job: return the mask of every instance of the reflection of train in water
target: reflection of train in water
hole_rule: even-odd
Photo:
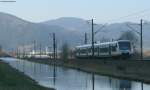
[[[130,57],[133,53],[133,47],[130,41],[128,40],[117,40],[119,41],[106,42],[104,43],[94,44],[94,56],[95,58],[108,57],[117,57],[121,56],[126,57]],[[76,50],[75,48],[76,53],[75,54],[77,58],[83,58],[92,57],[92,45],[90,44],[85,44],[87,45],[76,46]]]

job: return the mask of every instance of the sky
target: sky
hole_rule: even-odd
[[[92,18],[94,18],[95,22],[100,23],[113,23],[130,21],[133,22],[139,22],[140,19],[150,20],[150,4],[149,6],[150,0],[16,0],[16,2],[14,3],[8,3],[0,2],[0,12],[4,12],[7,13],[12,14],[23,19],[33,22],[41,22],[49,20],[56,19],[62,17],[75,17],[82,18],[86,20],[88,20]],[[147,11],[140,13],[135,13],[138,12],[142,11],[145,10]],[[128,17],[124,17],[125,16],[129,15],[131,14],[135,14]],[[125,18],[119,18],[122,17],[123,17]]]

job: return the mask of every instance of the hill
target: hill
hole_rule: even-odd
[[[32,46],[34,39],[37,43],[37,48],[40,43],[41,43],[43,47],[48,46],[50,46],[52,41],[52,37],[50,37],[50,33],[51,33],[55,32],[59,42],[62,43],[66,41],[73,41],[72,38],[75,39],[76,39],[74,35],[75,33],[73,34],[68,30],[62,27],[53,25],[46,25],[38,23],[34,23],[23,20],[15,16],[4,13],[0,13],[0,46],[1,44],[3,48],[10,51],[11,50],[16,47],[26,45],[30,45]],[[61,40],[59,39],[63,38],[63,40]],[[69,37],[71,38],[68,38]]]
[[[46,46],[48,47],[52,47],[52,36],[49,34],[55,32],[56,34],[58,45],[59,49],[63,43],[67,42],[69,43],[71,47],[85,43],[84,42],[84,33],[87,32],[88,34],[88,43],[91,43],[91,24],[86,22],[86,20],[78,18],[70,17],[59,18],[55,20],[50,20],[43,22],[39,23],[35,23],[24,20],[13,15],[8,14],[0,12],[0,45],[6,50],[12,51],[12,50],[17,48],[18,47],[28,47],[30,51],[32,48],[33,50],[33,42],[35,39],[37,48],[39,48],[40,42],[42,45],[43,50]],[[112,40],[113,39],[117,39],[120,35],[120,34],[124,32],[125,31],[130,30],[132,29],[128,28],[126,24],[136,24],[134,23],[129,22],[125,22],[123,23],[119,23],[109,24],[107,25],[97,34],[95,36],[96,41],[101,41],[104,39]],[[144,46],[145,48],[149,48],[150,43],[149,42],[150,34],[149,36],[150,30],[150,23],[144,23],[143,26],[143,34]],[[94,30],[96,31],[100,29],[98,28],[101,28],[102,24],[98,24],[94,26]],[[138,31],[140,31],[140,27],[137,25],[133,25],[133,29],[134,28]]]

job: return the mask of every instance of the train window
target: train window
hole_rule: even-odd
[[[105,48],[100,48],[100,53],[106,53],[110,50],[109,49],[108,47],[103,47]]]
[[[91,52],[92,49],[90,48],[88,48],[88,52]]]
[[[116,51],[117,49],[117,47],[115,46],[111,46],[111,51]]]
[[[98,47],[96,47],[95,49],[94,47],[94,52],[98,52]]]
[[[82,53],[86,53],[86,49],[83,49],[79,51]]]
[[[119,45],[119,49],[122,50],[131,50],[131,47],[130,42],[120,42],[118,43]]]

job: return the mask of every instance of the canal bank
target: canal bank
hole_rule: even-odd
[[[72,68],[84,71],[86,72],[99,74],[101,75],[114,77],[119,78],[132,80],[139,81],[147,83],[150,83],[150,61],[146,60],[147,61],[135,60],[88,60],[80,59],[82,60],[78,59],[79,60],[75,59],[77,60],[69,60],[66,62],[61,61],[63,60],[56,60],[55,63],[56,65],[61,66]],[[35,62],[47,64],[54,64],[54,60],[42,59],[35,59],[31,58],[33,59],[25,59],[33,62]]]
[[[33,80],[22,73],[17,71],[18,70],[14,69],[6,63],[0,60],[0,90],[55,90],[51,88],[46,88],[39,85],[38,84],[38,83]]]

